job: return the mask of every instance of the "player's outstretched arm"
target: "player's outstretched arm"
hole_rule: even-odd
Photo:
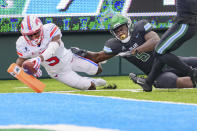
[[[160,38],[156,32],[152,31],[151,31],[144,36],[144,37],[146,41],[145,43],[138,47],[137,46],[137,51],[140,52],[146,52],[153,51],[157,43],[159,43],[160,39]]]
[[[111,58],[116,55],[111,54],[108,54],[103,51],[97,52],[93,52],[87,51],[87,53],[86,58],[90,59],[97,63],[102,62]]]
[[[114,55],[108,54],[103,51],[97,52],[93,52],[78,48],[79,47],[72,47],[70,48],[73,53],[78,55],[89,59],[97,63],[107,60],[113,57],[114,56],[116,55]]]

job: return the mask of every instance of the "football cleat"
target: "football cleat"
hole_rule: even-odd
[[[145,79],[136,75],[137,74],[131,73],[129,75],[130,80],[131,80],[135,83],[140,85],[141,86],[145,83]]]
[[[143,89],[143,91],[147,92],[151,92],[152,90],[152,85],[147,84],[147,82],[146,82],[141,86]]]
[[[101,89],[116,89],[117,87],[117,85],[115,84],[110,85],[112,84],[110,84]]]
[[[107,85],[106,84],[106,81],[100,78],[97,79],[93,79],[92,77],[92,82],[94,83],[96,87],[103,86]]]
[[[139,85],[143,88],[143,91],[147,92],[151,92],[152,90],[152,86],[148,85],[146,82],[145,78],[138,77],[136,74],[132,73],[130,73],[129,76],[130,79],[135,83]]]

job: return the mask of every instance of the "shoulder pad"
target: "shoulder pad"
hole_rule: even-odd
[[[21,36],[17,39],[16,44],[16,48],[17,54],[18,56],[23,58],[27,58],[28,56],[26,51],[27,47],[26,48],[27,43],[24,38],[25,37]]]
[[[52,39],[54,36],[58,35],[62,36],[61,30],[60,30],[58,26],[57,26],[53,23],[48,23],[50,24],[45,24],[43,28],[45,33]]]
[[[134,27],[136,30],[140,32],[145,32],[143,33],[148,32],[152,30],[152,25],[146,20],[141,20],[137,22]]]

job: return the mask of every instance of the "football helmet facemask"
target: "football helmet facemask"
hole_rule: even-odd
[[[126,43],[130,40],[131,36],[131,32],[133,31],[133,25],[130,19],[127,17],[120,14],[117,14],[113,16],[110,22],[110,31],[112,34],[112,35],[116,37],[116,39],[120,40],[122,43]],[[128,34],[126,38],[126,35],[123,34],[122,36],[118,37],[119,36],[115,33],[114,29],[115,30],[119,27],[124,25],[127,25],[128,30]]]

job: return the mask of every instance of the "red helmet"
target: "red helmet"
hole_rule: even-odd
[[[36,46],[40,43],[43,38],[43,25],[41,21],[38,17],[34,16],[25,16],[21,23],[21,32],[25,39],[28,43],[29,44],[32,46]],[[35,34],[39,35],[39,37],[37,37],[34,39],[31,38],[32,35],[36,35]]]

